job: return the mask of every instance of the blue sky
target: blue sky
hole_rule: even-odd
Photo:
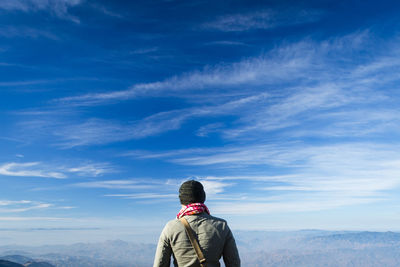
[[[188,179],[197,179],[206,186],[207,204],[214,215],[226,218],[233,229],[285,230],[318,228],[323,229],[398,230],[400,223],[400,112],[399,72],[400,68],[399,2],[391,1],[280,1],[154,1],[24,0],[0,1],[0,213],[1,243],[19,243],[28,239],[38,243],[62,243],[119,238],[134,241],[156,237],[166,222],[174,217],[180,207],[177,194],[180,183]]]

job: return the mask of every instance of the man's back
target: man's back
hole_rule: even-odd
[[[200,214],[185,216],[195,234],[200,246],[207,261],[207,267],[220,267],[219,259],[223,256],[226,267],[240,267],[240,261],[234,238],[225,220],[204,213]],[[183,224],[177,219],[169,222],[165,227],[160,237],[154,264],[154,266],[161,267],[169,267],[169,260],[172,252],[174,258],[174,262],[175,266],[184,267],[196,267],[200,266],[194,250],[186,233]]]

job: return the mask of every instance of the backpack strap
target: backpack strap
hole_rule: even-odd
[[[200,264],[201,267],[206,267],[206,260],[196,239],[193,234],[193,231],[190,226],[186,219],[183,217],[179,219],[184,226],[187,234],[192,245],[196,253],[199,260]]]

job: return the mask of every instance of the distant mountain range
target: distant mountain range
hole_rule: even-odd
[[[1,260],[5,260],[21,264],[24,264],[28,262],[33,262],[34,260],[32,258],[24,256],[18,255],[9,255],[1,257],[0,258]]]
[[[384,233],[376,232],[358,232],[354,233],[350,233],[334,234],[326,236],[317,236],[310,239],[316,241],[318,240],[326,242],[333,242],[344,241],[352,243],[365,244],[379,244],[377,243],[385,244],[400,243],[400,233],[390,232],[382,232]]]
[[[32,261],[28,261],[23,264],[7,260],[1,259],[0,260],[0,267],[55,267],[55,266],[46,262],[40,262]],[[18,261],[19,260],[26,257],[24,257],[19,255],[15,255],[15,257]],[[1,257],[4,258],[11,258],[14,256],[7,256],[5,257]]]
[[[129,267],[127,266],[137,267],[152,266],[153,259],[156,247],[156,244],[139,244],[117,240],[98,243],[79,243],[71,245],[56,245],[35,247],[25,246],[6,246],[0,247],[0,259],[12,261],[19,263],[25,263],[34,259],[39,259],[50,263],[57,267]]]
[[[9,261],[5,260],[0,260],[0,267],[24,267],[23,265]]]
[[[400,233],[392,232],[364,232],[305,230],[307,231],[278,232],[256,231],[236,231],[235,235],[242,261],[242,266],[249,267],[345,267],[400,267]],[[81,243],[70,245],[32,247],[26,246],[0,246],[0,255],[3,263],[0,262],[0,267],[4,266],[19,267],[23,266],[38,267],[151,267],[156,247],[156,244],[140,244],[118,240],[99,243]]]

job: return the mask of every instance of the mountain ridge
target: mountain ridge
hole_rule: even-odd
[[[378,266],[393,267],[400,267],[400,233],[396,232],[344,231],[301,230],[303,231],[233,231],[236,239],[243,265],[247,267],[257,266],[262,267],[270,266],[279,267],[323,267],[374,267]],[[0,255],[5,252],[9,253],[18,251],[18,255],[13,256],[24,257],[48,262],[57,267],[68,267],[72,266],[87,267],[151,267],[156,248],[156,244],[145,244],[119,240],[109,240],[98,243],[79,243],[68,245],[50,245],[38,247],[20,246],[0,246]]]

